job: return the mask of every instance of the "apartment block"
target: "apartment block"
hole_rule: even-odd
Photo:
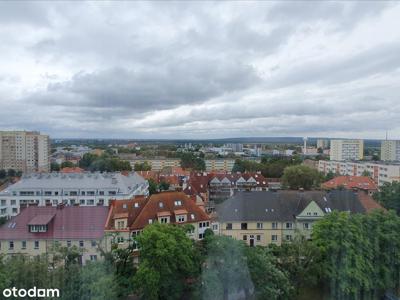
[[[208,172],[213,171],[218,171],[231,172],[235,163],[235,160],[231,159],[215,159],[213,160],[205,160],[206,167],[206,171]]]
[[[326,161],[320,160],[318,164],[318,170],[324,174],[333,173],[337,175],[361,176],[364,174],[368,173],[371,178],[381,187],[384,183],[391,183],[394,181],[400,181],[400,163],[371,162],[362,162],[364,161],[356,162],[332,161]]]
[[[0,192],[0,216],[10,217],[19,214],[22,208],[33,206],[55,206],[62,204],[69,206],[108,206],[110,200],[115,199],[119,200],[131,198],[140,195],[148,196],[148,182],[136,173],[132,172],[125,175],[118,173],[49,173],[45,174],[39,173],[28,174],[22,176],[21,180]]]
[[[363,157],[364,148],[364,144],[363,140],[331,140],[330,145],[330,160],[341,161],[346,161],[361,160]]]
[[[268,191],[248,193],[249,192],[240,192],[217,207],[217,217],[219,228],[219,233],[245,242],[250,246],[266,246],[270,244],[280,245],[284,242],[290,242],[299,233],[310,239],[314,223],[333,211],[344,211],[352,213],[367,213],[372,210],[383,208],[366,193],[361,191],[357,193],[349,190],[335,190],[330,192],[318,191],[280,191],[274,192]]]
[[[135,164],[138,163],[142,163],[146,162],[151,165],[151,170],[154,171],[160,171],[164,168],[169,167],[180,167],[180,161],[179,159],[161,158],[148,159],[142,158],[137,158],[130,160],[130,164],[133,170]]]
[[[329,140],[327,139],[317,139],[317,148],[326,149],[330,148],[329,147]]]
[[[0,169],[14,169],[20,171],[29,173],[32,172],[50,172],[50,162],[49,158],[50,152],[50,145],[49,136],[40,134],[40,132],[18,131],[0,131]]]
[[[381,142],[381,160],[384,161],[400,161],[400,141],[398,140],[385,140]]]

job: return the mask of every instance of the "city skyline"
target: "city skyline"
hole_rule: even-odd
[[[0,130],[37,130],[56,138],[197,139],[208,139],[242,137],[287,137],[305,136],[339,138],[365,138],[384,139],[387,129],[391,140],[400,137],[400,127],[396,127],[400,116],[400,105],[395,96],[399,94],[400,64],[400,32],[392,29],[400,27],[400,4],[393,2],[330,2],[172,3],[55,2],[0,2],[0,37],[2,41],[0,63],[3,67],[0,71]]]

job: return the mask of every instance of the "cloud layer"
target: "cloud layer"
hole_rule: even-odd
[[[0,2],[0,129],[40,130],[56,137],[182,138],[207,138],[253,136],[317,136],[381,138],[387,129],[393,138],[400,138],[400,59],[399,4],[394,2],[243,2],[140,3],[122,2],[19,2]]]

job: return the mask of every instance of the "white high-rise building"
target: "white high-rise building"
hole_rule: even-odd
[[[50,172],[50,162],[49,158],[50,152],[50,143],[48,135],[41,135],[40,132],[16,131],[0,131],[0,169],[12,169],[24,172]]]
[[[327,139],[317,139],[317,148],[325,149],[329,148],[329,140]]]
[[[398,140],[385,140],[381,142],[381,160],[384,161],[399,161],[400,159],[400,141]]]
[[[361,160],[363,157],[364,148],[364,144],[363,140],[330,140],[330,160],[339,161],[344,161]]]

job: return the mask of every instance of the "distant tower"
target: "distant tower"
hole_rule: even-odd
[[[303,149],[303,154],[306,155],[307,153],[307,142],[308,138],[307,137],[303,137],[304,144]]]

